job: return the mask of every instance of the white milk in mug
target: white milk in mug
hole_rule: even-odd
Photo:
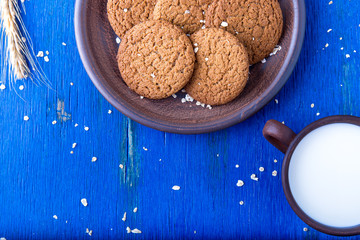
[[[303,211],[310,217],[318,222],[328,226],[341,228],[346,227],[352,227],[360,224],[360,127],[356,125],[345,123],[334,123],[317,128],[312,131],[303,138],[294,151],[291,158],[288,175],[291,192],[296,202]]]

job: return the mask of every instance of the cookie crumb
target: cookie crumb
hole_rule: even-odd
[[[54,125],[58,122],[55,120],[51,122],[53,123],[52,124]]]
[[[73,143],[72,146],[73,150],[77,145],[77,143]]]
[[[116,39],[116,43],[119,44],[121,43],[121,40],[118,36]]]
[[[89,131],[89,127],[85,126],[84,129],[85,131]]]
[[[147,151],[149,150],[145,147],[143,147],[144,152],[145,151]]]
[[[78,127],[78,124],[76,123],[75,122],[74,127]]]
[[[128,227],[126,227],[126,230],[128,234],[131,233],[131,229]]]
[[[138,209],[136,206],[133,210],[134,214],[135,213],[139,210]]]
[[[127,10],[129,9],[125,8],[123,10],[125,13],[129,11]]]
[[[190,14],[190,10],[185,10],[185,14]]]
[[[0,90],[2,90],[6,89],[6,86],[3,84],[0,85]]]
[[[277,171],[275,169],[272,173],[272,176],[275,176],[273,177],[277,176]]]
[[[82,197],[81,202],[84,207],[88,206],[88,203],[86,198],[83,198]]]
[[[279,161],[276,159],[274,159],[274,163],[277,163]]]
[[[197,46],[195,49],[194,47],[194,53],[197,53],[199,49]]]
[[[237,164],[236,163],[235,168],[239,168],[239,165]]]
[[[333,4],[333,1],[331,1],[330,0],[329,5]]]
[[[53,215],[53,217],[56,221],[58,219],[57,215]]]
[[[244,201],[240,201],[239,203],[240,205],[244,205]]]
[[[281,51],[282,47],[280,45],[276,45],[272,53],[270,53],[270,56],[274,56],[275,55],[280,51]]]
[[[265,59],[261,60],[261,64],[262,62],[263,64],[267,62],[268,61],[264,58]]]
[[[305,226],[303,229],[304,232],[307,232],[308,230],[307,226],[306,228]]]
[[[119,168],[123,169],[124,167],[124,165],[123,164],[119,164]]]
[[[350,54],[346,54],[346,58],[350,58]]]
[[[333,30],[331,29],[329,29],[328,28],[327,33],[329,33]]]
[[[20,84],[19,89],[21,92],[24,88],[24,86],[22,85],[21,86]]]
[[[177,97],[177,95],[176,94],[172,94],[172,97],[176,99]]]
[[[176,191],[180,190],[180,186],[174,185],[172,188],[172,190]]]
[[[64,42],[62,42],[62,45],[64,46],[68,45]]]
[[[24,121],[28,121],[29,119],[29,117],[28,116],[24,116],[23,120],[24,118]]]
[[[264,172],[265,168],[264,170],[264,167],[260,167],[259,170],[260,172]]]
[[[44,59],[45,62],[49,62],[49,57],[47,56],[45,56]]]
[[[97,157],[93,156],[95,157],[92,157],[92,160],[90,161],[95,162],[98,160]]]
[[[277,105],[279,102],[279,101],[280,100],[276,99],[274,100]]]

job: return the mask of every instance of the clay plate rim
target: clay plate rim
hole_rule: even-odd
[[[215,121],[193,125],[175,125],[156,122],[150,117],[143,115],[124,105],[120,104],[102,83],[103,80],[98,77],[95,69],[89,59],[91,54],[88,47],[87,31],[83,20],[86,10],[84,7],[89,0],[76,0],[75,7],[75,14],[74,21],[76,42],[79,53],[85,69],[95,86],[110,104],[114,106],[118,110],[128,117],[137,122],[151,128],[166,132],[185,134],[195,134],[206,133],[224,129],[247,119],[253,115],[265,106],[280,90],[284,86],[294,69],[300,54],[304,40],[306,20],[306,12],[304,0],[292,0],[294,5],[293,12],[294,27],[292,31],[291,40],[289,45],[289,49],[283,64],[278,74],[269,87],[259,96],[240,111]]]

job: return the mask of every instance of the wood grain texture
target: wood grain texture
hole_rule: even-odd
[[[262,138],[262,129],[268,118],[283,121],[296,132],[315,120],[329,115],[342,114],[360,115],[359,53],[352,52],[360,49],[359,41],[360,37],[360,3],[356,1],[336,1],[330,6],[327,1],[307,1],[307,31],[304,47],[298,64],[291,78],[276,97],[278,104],[273,101],[253,117],[238,125],[216,133],[186,136],[163,133],[140,125],[128,119],[112,108],[94,87],[83,68],[77,52],[73,28],[74,0],[30,0],[25,3],[27,10],[24,20],[34,43],[35,52],[49,50],[50,63],[39,60],[55,90],[37,87],[27,81],[23,91],[6,89],[0,92],[0,222],[0,236],[9,239],[199,239],[339,239],[313,230],[303,231],[306,226],[295,214],[287,203],[281,187],[280,175],[273,177],[270,172],[277,170],[280,174],[282,154]],[[142,233],[137,235],[125,233],[127,227],[140,229]],[[260,180],[256,183],[249,176],[255,172]],[[86,198],[89,204],[86,208],[80,202],[81,198]],[[240,179],[246,183],[243,187],[237,187],[236,182]],[[93,230],[92,236],[86,235],[86,228]],[[174,184],[182,188],[178,191],[171,190]],[[127,222],[120,220],[126,210]],[[94,155],[99,159],[95,163],[90,161]],[[24,114],[31,118],[27,122],[23,120]],[[266,170],[262,173],[258,170],[261,165]],[[137,214],[131,211],[138,206]],[[84,126],[89,126],[89,131],[84,131]],[[74,141],[79,145],[72,149]],[[112,114],[107,113],[109,109],[113,110]],[[58,120],[54,126],[52,120]]]

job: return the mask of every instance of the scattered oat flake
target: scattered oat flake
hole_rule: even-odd
[[[256,174],[252,174],[250,177],[252,180],[257,181],[258,181],[258,176],[257,178]]]
[[[124,12],[128,12],[128,9],[126,8],[123,9]]]
[[[185,14],[190,14],[190,10],[185,10]]]
[[[264,170],[264,167],[260,167],[259,170],[260,172],[264,172],[265,168]]]
[[[277,163],[279,161],[276,159],[274,159],[274,163]]]
[[[49,51],[44,52],[48,55],[49,55]]]
[[[315,104],[313,102],[311,105],[311,108],[314,108]]]
[[[328,28],[327,33],[329,33],[333,30],[331,29],[329,29]]]
[[[143,147],[144,152],[145,151],[147,151],[149,150],[145,147]]]
[[[186,101],[185,97],[184,99],[183,97],[181,100],[182,103],[185,103]]]
[[[135,234],[138,234],[143,233],[138,229],[136,228],[130,231]]]
[[[135,213],[139,210],[138,209],[136,206],[133,210],[134,214]]]
[[[282,48],[280,45],[276,45],[275,48],[274,48],[272,53],[270,53],[270,56],[276,55]]]
[[[153,78],[157,77],[155,75],[155,74],[152,73],[151,76]]]
[[[194,100],[189,94],[186,94],[185,97],[186,101],[191,102],[195,101]]]
[[[53,123],[52,124],[54,125],[58,122],[55,120],[51,122]]]
[[[73,86],[75,84],[72,82],[70,82],[70,85]]]
[[[126,227],[126,230],[128,234],[131,233],[131,229],[128,227]]]
[[[124,165],[123,164],[119,164],[119,168],[123,169],[124,167]]]
[[[84,129],[85,131],[89,131],[89,127],[85,126]]]
[[[239,168],[239,165],[237,164],[236,163],[235,168]]]
[[[240,187],[244,186],[244,182],[242,180],[238,180],[236,184],[237,187]]]
[[[24,85],[20,85],[19,87],[19,91],[20,89],[21,91],[24,89]]]
[[[331,1],[330,0],[329,5],[333,4],[333,1]]]
[[[126,221],[127,213],[125,212],[123,216],[122,221],[126,222],[124,221]]]
[[[244,201],[240,201],[239,203],[240,205],[244,205]]]
[[[350,58],[350,54],[346,54],[346,58]]]
[[[23,120],[24,118],[24,121],[28,121],[29,119],[29,117],[28,116],[24,116]]]
[[[304,232],[307,232],[308,230],[307,226],[306,228],[305,226],[303,229]]]
[[[119,44],[121,43],[121,40],[118,36],[116,39],[116,43]]]
[[[112,110],[108,110],[108,114],[112,114]]]
[[[276,99],[274,100],[277,105],[279,102],[279,101],[280,100]]]
[[[49,57],[47,56],[45,56],[44,59],[45,62],[49,62]]]
[[[261,64],[262,62],[263,64],[267,62],[268,61],[264,58],[265,59],[261,60]]]
[[[172,191],[173,190],[177,191],[180,190],[180,186],[175,185],[172,187]]]
[[[140,99],[144,99],[144,96],[140,96]]]
[[[84,207],[88,206],[88,203],[86,198],[83,198],[82,197],[81,202]]]
[[[329,45],[327,42],[325,45],[325,47],[326,49]]]
[[[339,40],[342,40],[344,38],[340,37]]]
[[[62,45],[64,46],[68,45],[64,42],[62,42]]]
[[[272,176],[275,176],[273,177],[277,176],[277,171],[275,169],[272,173]]]
[[[70,150],[70,154],[73,154],[75,152],[71,151]]]
[[[78,125],[79,124],[75,123],[74,127],[78,127]]]
[[[321,114],[318,112],[317,111],[316,116],[319,116]]]
[[[1,237],[0,240],[6,240],[6,238],[5,237]]]
[[[197,53],[199,49],[197,46],[195,49],[194,47],[194,53]]]
[[[43,51],[39,51],[36,57],[44,57],[44,52]]]
[[[6,86],[3,84],[0,85],[0,90],[2,90],[6,89]]]
[[[57,215],[53,215],[53,218],[57,220],[58,219]]]
[[[94,231],[88,229],[87,227],[86,229],[86,233],[90,236],[92,236],[92,232]]]
[[[92,157],[92,160],[90,161],[95,162],[98,160],[97,157]]]
[[[72,146],[73,150],[77,145],[77,143],[73,143]]]
[[[209,59],[210,58],[205,58],[205,61],[208,61]]]
[[[172,94],[173,99],[174,98],[177,98],[177,95],[176,94]]]
[[[228,27],[228,23],[224,21],[224,22],[221,23],[221,27]]]

